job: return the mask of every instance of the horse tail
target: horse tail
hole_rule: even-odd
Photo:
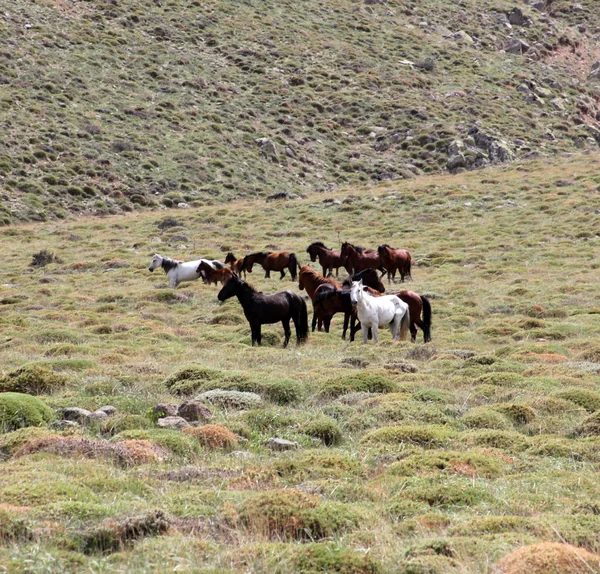
[[[424,342],[431,342],[431,326],[432,312],[431,305],[428,298],[424,296],[421,296],[422,303],[423,307],[423,317],[422,319],[424,335]]]
[[[296,330],[297,343],[300,344],[304,343],[308,338],[309,330],[307,306],[305,300],[300,295],[290,292],[293,315],[292,316]]]
[[[296,281],[298,263],[297,260],[296,255],[292,252],[289,257],[288,269],[289,269],[291,276],[292,280]]]
[[[412,280],[411,269],[411,257],[409,253],[408,258],[408,259],[406,267],[406,274],[409,279]]]
[[[400,329],[400,340],[406,340],[410,331],[410,311],[407,305],[406,310],[401,320]]]

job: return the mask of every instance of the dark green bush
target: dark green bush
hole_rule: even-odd
[[[41,426],[47,424],[55,418],[53,411],[46,404],[36,397],[27,394],[11,392],[0,393],[0,432],[6,432],[29,426]]]

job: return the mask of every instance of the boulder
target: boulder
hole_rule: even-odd
[[[178,406],[177,415],[189,422],[195,421],[206,422],[212,418],[212,413],[210,409],[198,401],[194,400],[189,400]]]
[[[588,79],[600,79],[600,60],[592,65],[591,71],[589,75],[588,74]]]
[[[81,425],[75,421],[67,420],[59,420],[52,423],[47,427],[51,430],[65,430],[69,428],[77,428]]]
[[[96,410],[96,411],[90,413],[90,414],[87,420],[90,423],[99,423],[109,418],[109,415],[105,412],[100,410]]]
[[[68,407],[60,410],[60,415],[63,420],[74,421],[80,424],[86,424],[89,420],[90,416],[92,413],[88,410],[76,407]]]
[[[474,44],[474,41],[472,37],[464,31],[460,30],[454,34],[453,35],[454,40],[459,43],[470,44],[468,45]]]
[[[522,26],[528,23],[528,19],[524,15],[521,9],[515,6],[508,14],[508,20],[510,24],[518,26]]]
[[[283,451],[296,449],[300,446],[297,442],[284,439],[280,438],[272,438],[264,442],[264,445],[272,450],[279,451]]]
[[[113,416],[117,411],[116,407],[115,407],[111,405],[107,405],[95,410],[104,412],[109,416]]]
[[[155,406],[152,410],[153,414],[160,418],[164,417],[173,416],[177,416],[177,405],[173,404],[165,403],[160,403]]]
[[[267,158],[277,162],[278,160],[278,153],[275,145],[273,141],[269,138],[264,137],[262,138],[258,138],[253,141],[260,146],[262,154]]]
[[[181,417],[177,416],[168,416],[163,418],[159,418],[157,422],[157,426],[161,428],[169,429],[173,429],[180,430],[186,427],[190,426],[186,420]]]
[[[504,51],[508,53],[517,54],[521,55],[527,52],[530,48],[529,44],[521,40],[517,39],[513,39],[504,47]]]

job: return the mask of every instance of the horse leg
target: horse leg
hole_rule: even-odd
[[[314,332],[316,327],[317,321],[317,313],[315,309],[313,313],[312,326],[312,332]]]
[[[325,316],[323,321],[324,323],[324,329],[326,333],[329,333],[331,320],[332,316],[330,315],[326,315],[328,316]]]
[[[363,337],[363,344],[367,344],[368,340],[368,335],[369,329],[366,325],[362,324],[361,325]]]
[[[416,343],[417,333],[417,328],[414,321],[411,320],[410,324],[411,342]],[[425,331],[421,325],[421,327],[425,333]]]
[[[281,270],[280,273],[280,280],[284,279],[285,275],[285,270]]]
[[[344,313],[344,319],[343,330],[342,339],[345,340],[348,327],[349,319],[350,318],[348,313]]]
[[[282,325],[284,330],[285,338],[283,346],[283,348],[286,348],[289,342],[290,336],[291,336],[290,321],[289,317],[287,318],[282,320]]]
[[[375,344],[378,344],[378,328],[379,328],[377,323],[373,323],[372,327],[371,328],[372,332],[373,340]]]
[[[270,278],[270,271],[268,268],[265,273],[265,278]]]

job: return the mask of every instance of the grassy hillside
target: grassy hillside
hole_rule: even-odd
[[[547,162],[539,160],[453,176],[436,175],[322,196],[326,203],[309,198],[279,203],[244,200],[223,206],[13,226],[0,230],[4,274],[0,294],[0,390],[33,393],[49,410],[31,398],[23,408],[40,426],[0,434],[0,568],[11,572],[82,571],[308,572],[493,573],[495,563],[513,549],[535,542],[566,542],[598,553],[600,367],[598,281],[598,155],[588,154]],[[281,326],[266,327],[267,346],[250,348],[248,327],[236,300],[218,305],[215,288],[193,282],[170,291],[164,275],[146,271],[154,251],[189,259],[199,256],[220,257],[231,248],[238,256],[257,249],[293,249],[306,264],[305,246],[317,238],[336,247],[342,239],[374,247],[383,241],[410,249],[417,262],[409,288],[429,296],[433,307],[433,343],[392,343],[386,331],[379,346],[342,342],[339,316],[330,334],[313,333],[305,346],[280,349]],[[201,395],[213,412],[212,425],[188,433],[159,429],[150,410],[159,402],[178,403],[216,388],[243,392]],[[46,430],[59,408],[116,406],[117,415],[84,428]],[[264,292],[298,288],[288,280],[265,279],[255,270],[251,278]],[[298,450],[277,453],[264,444],[274,436],[298,442]],[[47,251],[46,266],[29,266],[42,249]],[[597,571],[589,555],[585,572]],[[0,414],[7,403],[0,393]]]
[[[420,173],[445,171],[452,156],[464,155],[450,165],[459,170],[527,156],[596,146],[599,139],[598,80],[586,80],[592,65],[599,57],[597,35],[600,19],[593,0],[549,2],[544,13],[523,5],[525,24],[510,25],[507,18],[515,3],[502,0],[475,0],[470,2],[389,0],[380,2],[270,0],[191,2],[20,0],[6,4],[2,12],[0,68],[1,97],[0,219],[2,223],[65,217],[68,212],[107,214],[182,203],[199,205],[284,191],[301,192],[332,189],[336,186],[408,178]],[[508,54],[502,50],[518,38],[530,48],[523,54]]]

